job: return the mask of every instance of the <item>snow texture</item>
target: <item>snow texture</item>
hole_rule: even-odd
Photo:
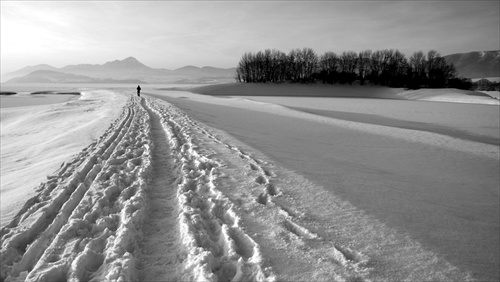
[[[81,95],[67,102],[44,105],[45,98],[33,95],[27,95],[32,101],[26,104],[21,103],[15,107],[5,108],[4,99],[1,104],[1,172],[0,183],[1,228],[10,222],[27,199],[35,196],[34,187],[46,180],[46,176],[58,169],[62,162],[67,160],[88,146],[106,131],[112,121],[119,117],[128,98],[115,92],[107,90],[84,90]],[[42,105],[31,105],[41,101]]]
[[[182,245],[182,251],[175,255],[177,260],[168,262],[182,265],[170,274],[172,279],[187,281],[209,281],[274,280],[271,273],[264,273],[259,247],[244,231],[239,225],[240,220],[231,203],[216,187],[217,169],[221,164],[199,153],[190,136],[192,121],[168,107],[149,102],[145,103],[134,97],[128,103],[122,115],[100,138],[69,161],[63,164],[59,170],[37,189],[38,194],[29,200],[10,224],[1,230],[2,240],[1,258],[2,267],[1,278],[6,280],[47,281],[65,280],[74,281],[88,280],[99,281],[136,281],[141,273],[138,258],[147,257],[138,248],[138,244],[146,234],[140,233],[145,218],[154,215],[146,214],[148,205],[156,204],[147,195],[155,190],[168,187],[152,187],[147,184],[151,179],[153,141],[167,137],[171,169],[156,177],[174,177],[174,192],[170,192],[176,199],[170,208],[178,213],[169,212],[168,216],[177,220],[179,241]],[[158,135],[151,133],[151,116],[155,116],[155,122],[160,124],[165,133]]]
[[[37,194],[28,200],[11,222],[1,229],[1,280],[8,281],[268,281],[284,280],[365,281],[383,278],[390,280],[469,280],[470,276],[426,250],[409,238],[398,234],[356,210],[347,203],[332,198],[323,192],[311,193],[314,186],[300,177],[280,168],[251,152],[222,133],[197,122],[169,103],[148,97],[140,98],[132,96],[123,108],[122,114],[101,137],[69,160],[36,189]],[[342,232],[349,233],[353,239],[363,238],[353,245],[334,237]],[[329,212],[318,213],[303,206],[314,201]]]

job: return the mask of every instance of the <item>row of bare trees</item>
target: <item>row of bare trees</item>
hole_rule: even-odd
[[[309,83],[318,81],[330,84],[351,84],[357,80],[363,85],[367,83],[386,86],[415,88],[426,87],[435,88],[446,87],[462,79],[457,78],[454,66],[447,64],[444,58],[437,52],[432,50],[425,54],[421,51],[416,52],[407,58],[401,51],[390,49],[374,51],[368,50],[357,53],[352,51],[347,51],[340,54],[328,52],[318,56],[313,49],[309,48],[291,50],[288,54],[275,49],[267,49],[256,53],[248,52],[242,55],[236,70],[236,79],[241,82],[251,83],[268,82],[280,83],[288,81],[292,82]]]

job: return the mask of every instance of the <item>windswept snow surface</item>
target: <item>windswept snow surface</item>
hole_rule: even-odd
[[[318,186],[302,186],[310,193],[329,192],[328,195],[348,201],[379,221],[415,239],[426,249],[447,260],[464,271],[469,271],[478,281],[497,281],[499,276],[499,204],[499,114],[498,106],[397,100],[293,97],[213,97],[173,91],[149,91],[160,98],[165,99],[181,108],[189,115],[199,121],[227,132],[271,158],[273,162],[299,173]],[[318,214],[336,215],[323,207],[331,205],[320,201],[310,201],[304,205],[314,209]],[[347,238],[354,245],[371,240],[361,235],[357,238],[340,231],[336,238]],[[344,225],[346,221],[327,222],[325,226]],[[387,275],[387,269],[375,267],[371,274],[380,271]],[[371,225],[367,221],[361,230],[369,230]]]
[[[19,100],[31,99],[27,106],[22,106],[18,103],[15,107],[1,108],[1,152],[0,205],[1,223],[0,227],[4,227],[20,209],[26,200],[34,195],[33,188],[45,181],[48,174],[54,172],[64,162],[87,146],[96,139],[108,128],[110,123],[119,116],[126,101],[126,97],[111,91],[103,90],[83,91],[81,96],[72,95],[72,99],[68,102],[45,105],[33,105],[34,101],[42,101],[52,99],[27,96]]]
[[[169,103],[152,98],[129,97],[121,115],[101,137],[65,163],[37,188],[37,194],[29,200],[12,221],[1,230],[1,279],[7,281],[234,281],[381,281],[420,281],[424,280],[461,281],[471,280],[470,272],[459,269],[406,235],[390,228],[300,176],[274,163],[261,154],[223,132],[196,121]]]
[[[15,95],[11,95],[7,96],[1,95],[0,98],[1,108],[15,107],[24,106],[35,106],[47,104],[53,104],[65,102],[72,99],[76,99],[80,97],[75,95],[59,94],[37,95],[23,94],[17,94]]]
[[[397,95],[406,99],[414,100],[431,101],[442,102],[465,103],[481,104],[500,105],[500,101],[491,98],[495,96],[493,96],[480,92],[466,90],[452,89],[422,89],[418,90],[408,90],[397,94]]]
[[[87,280],[102,281],[170,280],[191,281],[262,281],[274,279],[271,270],[262,268],[263,261],[258,244],[242,229],[235,205],[216,187],[217,169],[223,165],[199,151],[192,139],[195,126],[187,117],[163,104],[158,104],[133,97],[125,107],[122,116],[97,140],[65,164],[37,189],[38,194],[31,198],[11,222],[1,230],[2,240],[1,259],[2,267],[1,280],[52,281],[68,280],[75,281]],[[153,156],[155,146],[160,147]]]

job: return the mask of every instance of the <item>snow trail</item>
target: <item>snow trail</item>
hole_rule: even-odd
[[[2,266],[1,279],[7,281],[52,281],[56,280],[77,281],[143,280],[224,281],[256,281],[273,280],[272,274],[262,270],[259,246],[241,227],[232,202],[217,189],[217,170],[222,164],[203,153],[194,140],[196,133],[193,121],[169,105],[131,97],[121,116],[105,133],[102,137],[65,164],[37,189],[38,194],[28,201],[12,222],[2,229]]]
[[[134,231],[142,220],[143,191],[146,177],[150,168],[150,149],[148,116],[138,104],[136,99],[130,99],[119,120],[110,127],[97,142],[93,143],[69,162],[62,165],[60,169],[38,188],[39,194],[29,200],[12,222],[2,230],[2,269],[1,278],[8,280],[44,281],[65,280],[113,280],[119,277],[133,277],[133,258],[131,254],[135,250]]]
[[[99,139],[66,163],[38,187],[36,196],[29,200],[11,223],[1,230],[1,281],[272,281],[280,280],[365,281],[385,279],[389,280],[468,280],[467,276],[408,238],[399,235],[356,210],[351,206],[332,197],[302,178],[273,164],[266,158],[220,132],[197,122],[172,105],[161,100],[131,96],[122,114]],[[322,211],[313,210],[312,203]],[[393,276],[385,276],[384,269]]]
[[[178,221],[179,221],[183,251],[180,255],[183,265],[179,280],[186,281],[259,281],[267,280],[266,276],[261,268],[261,259],[259,247],[239,226],[240,219],[234,211],[234,204],[218,190],[216,181],[218,168],[223,164],[201,153],[193,138],[196,134],[195,130],[199,130],[191,119],[170,105],[159,101],[153,102],[147,100],[149,107],[160,116],[163,127],[167,133],[174,160],[179,174],[177,194],[179,209]]]
[[[227,186],[223,191],[233,202],[240,203],[242,221],[251,226],[253,231],[259,230],[261,234],[256,233],[256,243],[268,246],[262,255],[281,268],[277,276],[284,280],[311,280],[366,281],[370,269],[365,267],[368,261],[366,256],[342,245],[338,245],[326,238],[322,238],[307,226],[308,216],[303,212],[294,207],[294,199],[283,193],[275,182],[280,182],[272,164],[258,158],[236,146],[225,141],[204,129],[199,130],[210,140],[221,146],[210,147],[221,155],[226,156],[224,160],[226,164],[221,170],[220,186]],[[239,183],[240,189],[232,189],[233,183]],[[288,250],[283,246],[283,242],[290,247],[297,250]],[[279,264],[288,264],[288,269]],[[273,239],[268,242],[267,234]],[[242,193],[241,188],[250,194]]]
[[[176,199],[175,176],[173,173],[173,166],[170,149],[169,149],[167,136],[161,124],[160,117],[149,109],[145,107],[151,119],[151,137],[153,144],[153,152],[151,180],[146,191],[146,195],[147,202],[142,232],[143,236],[139,243],[140,252],[138,256],[137,267],[139,271],[139,280],[144,281],[172,281],[177,280],[178,256],[180,252],[180,242],[179,225],[175,215],[178,211]],[[144,100],[141,105],[145,106]]]

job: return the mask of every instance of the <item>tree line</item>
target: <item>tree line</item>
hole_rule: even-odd
[[[267,49],[263,51],[244,53],[240,60],[236,69],[236,81],[250,83],[261,83],[272,82],[276,83],[291,82],[306,83],[321,82],[325,84],[351,84],[357,80],[361,85],[368,84],[417,89],[422,87],[433,88],[451,87],[464,89],[472,86],[469,79],[457,77],[456,68],[451,64],[447,64],[444,58],[437,51],[432,50],[425,54],[421,51],[415,52],[408,58],[398,50],[390,49],[372,51],[368,50],[357,53],[352,51],[345,51],[340,54],[328,52],[318,56],[313,49],[309,48],[294,49],[287,53],[274,49]]]
[[[489,81],[489,80],[483,78],[473,83],[472,84],[472,89],[480,91],[500,91],[500,82]]]

